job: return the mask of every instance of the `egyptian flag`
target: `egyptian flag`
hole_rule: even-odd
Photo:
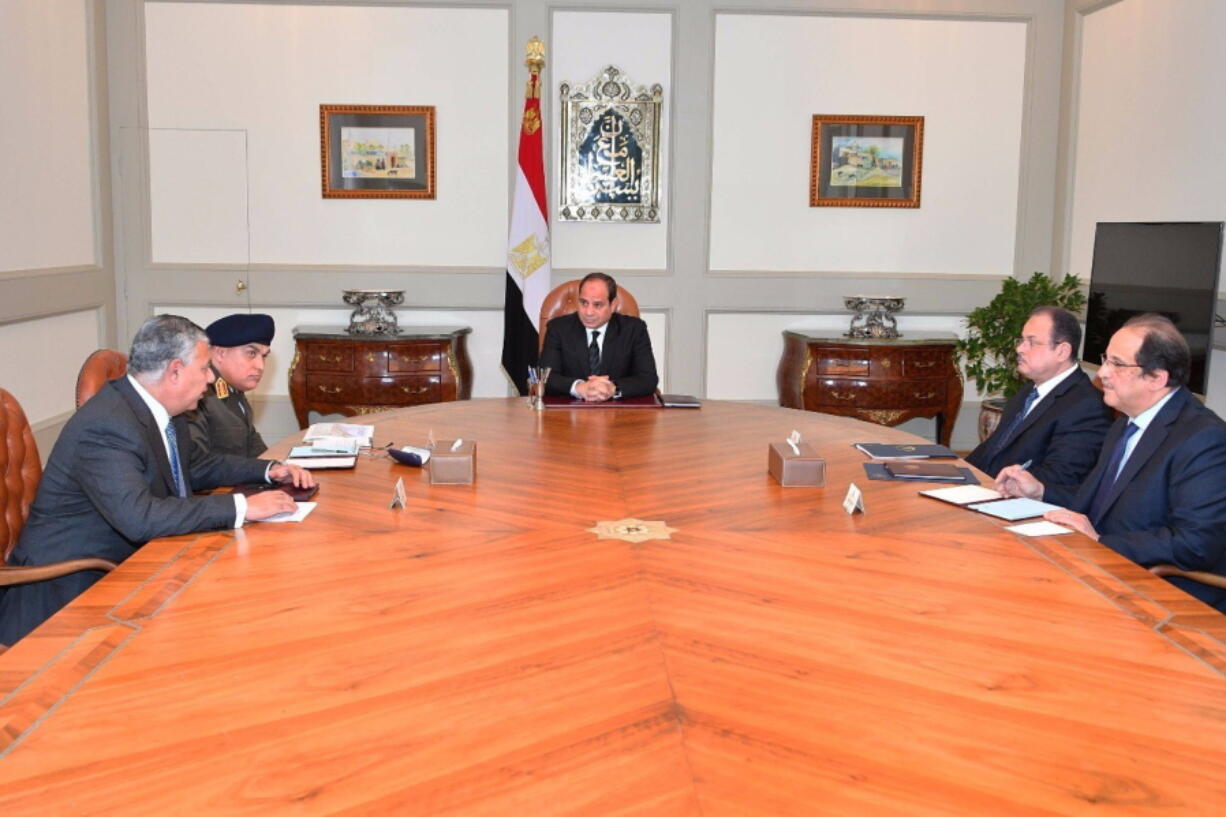
[[[541,305],[551,286],[549,234],[543,156],[542,122],[540,107],[540,70],[543,65],[543,43],[534,36],[528,45],[530,77],[527,83],[518,154],[518,161],[508,243],[508,259],[505,295],[502,365],[522,395],[527,394],[527,368],[537,364],[539,333],[545,328],[538,326]]]

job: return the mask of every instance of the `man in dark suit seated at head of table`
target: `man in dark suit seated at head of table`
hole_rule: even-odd
[[[205,330],[211,345],[211,366],[215,378],[196,408],[185,415],[189,427],[194,455],[211,452],[256,458],[268,448],[254,425],[251,407],[244,394],[258,385],[264,372],[265,363],[275,331],[274,321],[270,315],[238,313],[224,317],[210,324]]]
[[[1185,385],[1190,366],[1189,347],[1177,328],[1165,317],[1151,314],[1133,318],[1111,337],[1100,371],[1106,403],[1123,414],[1108,432],[1097,465],[1080,485],[1045,484],[1018,466],[1005,467],[997,477],[997,488],[1012,496],[1025,496],[1064,506],[1045,515],[1046,519],[1068,526],[1104,544],[1142,566],[1170,563],[1184,570],[1226,574],[1226,424],[1194,396]],[[1226,612],[1226,591],[1174,576],[1170,581],[1210,605]]]
[[[1028,463],[1030,472],[1039,482],[1057,484],[1077,484],[1089,473],[1098,458],[1104,437],[1111,424],[1110,412],[1104,404],[1102,395],[1079,366],[1077,356],[1081,338],[1080,326],[1075,316],[1060,307],[1043,306],[1031,313],[1017,342],[1018,372],[1030,382],[1008,401],[996,430],[967,457],[968,462],[994,478],[1004,466]]]
[[[650,340],[645,322],[638,318],[614,312],[618,286],[612,277],[600,272],[592,272],[580,282],[578,311],[549,320],[539,366],[552,369],[546,384],[546,392],[552,395],[569,396],[591,402],[651,395],[658,386],[658,377]]]
[[[68,421],[54,446],[18,542],[8,561],[12,565],[37,565],[78,558],[97,557],[120,563],[151,538],[230,528],[295,509],[295,503],[283,491],[268,491],[245,497],[239,494],[192,495],[192,491],[242,483],[275,482],[307,487],[315,483],[309,472],[273,461],[214,454],[192,455],[183,413],[195,407],[205,387],[212,381],[207,336],[196,324],[179,316],[163,315],[146,320],[134,338],[128,361],[128,375],[110,381]],[[100,571],[84,571],[56,579],[6,588],[0,596],[0,644],[12,645],[102,577]]]

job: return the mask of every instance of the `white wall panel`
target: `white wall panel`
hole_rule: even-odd
[[[1226,221],[1226,156],[1220,148],[1222,132],[1226,131],[1226,98],[1221,87],[1226,71],[1226,51],[1221,47],[1226,25],[1226,4],[1216,0],[1123,0],[1084,16],[1081,41],[1069,271],[1089,280],[1096,223],[1102,221]]]
[[[76,378],[83,361],[99,347],[100,330],[98,310],[91,309],[49,317],[0,325],[0,349],[6,350],[0,357],[0,384],[17,398],[31,423],[35,424],[74,411]]]
[[[668,153],[672,22],[671,15],[663,13],[624,13],[556,11],[552,19],[552,57],[546,52],[553,87],[546,90],[544,102],[552,124],[547,143],[553,151],[552,165],[555,171],[549,203],[552,219],[553,268],[608,269],[665,269],[668,265],[667,242],[669,157]],[[565,80],[575,84],[586,84],[609,65],[616,65],[631,82],[648,87],[659,82],[664,91],[660,148],[661,218],[658,224],[589,224],[557,221],[562,147],[557,144],[560,127],[559,85]]]
[[[251,263],[502,266],[505,260],[508,185],[508,15],[507,9],[190,3],[149,3],[145,8],[149,127],[248,131]],[[321,198],[319,104],[436,105],[437,200],[354,200]],[[207,238],[191,223],[172,225],[163,218],[153,244],[164,254],[154,260],[205,262]],[[158,178],[178,171],[161,160],[151,167],[152,186],[166,195],[173,189]],[[191,211],[191,188],[186,188],[168,218]]]
[[[668,382],[667,377],[666,363],[668,356],[669,329],[668,322],[668,313],[661,311],[643,311],[640,316],[647,325],[653,348],[653,355],[655,359],[661,390],[666,390]]]
[[[710,268],[720,270],[809,270],[890,273],[946,272],[1011,275],[1014,265],[1027,26],[1021,22],[788,15],[719,14],[716,21],[711,209]],[[817,114],[924,115],[925,121],[920,209],[808,207],[812,115]]]
[[[0,5],[0,173],[0,271],[96,264],[93,206],[93,193],[86,0],[4,0]]]
[[[148,133],[151,166],[158,170],[150,179],[152,238],[152,257],[155,261],[246,264],[248,260],[248,188],[247,137],[246,131],[155,129]]]
[[[400,326],[424,325],[470,326],[473,330],[468,339],[468,350],[474,371],[473,397],[503,397],[508,395],[510,386],[501,368],[503,317],[501,310],[423,310],[404,309],[396,311]],[[350,309],[290,308],[271,308],[264,311],[273,316],[277,327],[264,378],[255,393],[265,395],[288,395],[288,371],[294,353],[293,328],[300,325],[319,325],[348,326]],[[154,308],[156,314],[172,313],[187,317],[203,327],[235,310],[215,307],[162,305]],[[648,324],[662,381],[665,374],[662,367],[666,358],[664,345],[667,332],[667,317],[664,312],[644,313],[643,318]]]

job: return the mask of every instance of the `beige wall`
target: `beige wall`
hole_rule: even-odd
[[[552,195],[556,204],[556,88],[561,80],[584,81],[602,64],[620,64],[635,81],[666,87],[663,150],[665,217],[660,225],[553,225],[556,281],[599,266],[612,271],[667,328],[656,341],[669,390],[706,394],[712,376],[722,396],[763,400],[757,377],[734,373],[774,354],[788,317],[713,361],[712,315],[790,315],[796,320],[846,320],[840,297],[870,288],[907,296],[909,317],[955,328],[962,313],[992,297],[1001,275],[1050,268],[1063,5],[1059,0],[840,2],[772,2],[726,14],[714,0],[636,3],[632,11],[597,2],[437,3],[443,12],[397,2],[364,5],[174,4],[115,0],[108,5],[113,153],[128,173],[113,187],[124,332],[158,306],[221,312],[250,307],[273,311],[334,309],[345,286],[393,286],[407,290],[408,308],[429,314],[487,314],[501,308],[507,203],[523,87],[522,47],[532,33],[546,38],[546,136]],[[924,179],[933,207],[909,214],[808,208],[808,117],[823,104],[850,104],[844,97],[822,95],[826,77],[786,77],[783,91],[717,83],[719,53],[764,54],[776,46],[737,32],[755,22],[838,35],[850,22],[874,31],[903,28],[918,48],[944,49],[949,67],[985,60],[981,38],[952,36],[982,26],[1006,38],[978,87],[964,86],[957,95],[997,113],[990,143],[1005,153],[1002,182],[990,183],[992,234],[967,228],[961,241],[932,238],[932,225],[956,238],[957,211],[968,199],[938,173]],[[320,202],[311,143],[317,137],[307,109],[322,101],[430,103],[439,109],[439,154],[453,163],[439,178],[439,202]],[[713,217],[726,238],[730,205],[765,211],[780,240],[745,233],[763,251],[729,266],[712,257]],[[175,193],[151,151],[166,138],[198,144],[206,168],[242,167],[246,188],[210,174]],[[851,219],[855,233],[895,247],[887,261],[878,253],[867,268],[814,256],[810,263],[780,263],[787,239],[810,247],[840,238]],[[773,169],[747,202],[724,182],[730,169],[711,146],[731,135],[758,147],[735,163]],[[956,106],[927,99],[924,111],[892,109],[902,102],[878,93],[871,113],[927,113],[929,129],[966,139],[967,122],[949,119]],[[478,53],[464,43],[464,25],[407,26],[401,37],[355,36],[376,23],[384,28],[446,12],[467,15],[472,35],[488,45]],[[301,69],[303,49],[330,25],[345,24],[347,43],[363,41],[362,52],[313,50],[330,70]],[[352,245],[336,242],[360,220],[394,219],[401,240]],[[919,76],[914,52],[880,48],[873,61],[885,79]],[[474,339],[477,372],[497,371],[497,339]],[[263,178],[270,143],[299,159],[277,170],[280,188]],[[482,111],[485,131],[444,135],[443,122],[471,121],[471,111]],[[779,61],[805,66],[804,39],[777,46]],[[459,201],[472,217],[462,228],[439,218]],[[434,57],[428,73],[412,62],[417,43]],[[920,267],[905,261],[926,239],[932,248]],[[951,74],[933,70],[929,91],[938,95]],[[262,29],[300,31],[300,38],[259,37]],[[474,149],[494,165],[452,161]],[[216,239],[190,244],[197,221]],[[728,126],[728,106],[743,105],[743,115]],[[196,77],[210,70],[214,81],[196,91]],[[284,393],[270,384],[262,396],[275,403]],[[778,133],[791,115],[799,133]],[[786,92],[790,83],[804,83],[805,94]],[[362,95],[364,76],[377,98]],[[936,166],[950,143],[941,138]],[[250,65],[263,69],[247,84]],[[455,249],[440,255],[439,240]]]
[[[343,287],[393,286],[407,290],[410,313],[467,316],[485,334],[501,306],[506,212],[524,80],[522,45],[534,33],[547,39],[545,114],[554,123],[557,83],[584,80],[585,61],[623,63],[635,81],[665,85],[665,221],[655,226],[554,224],[556,280],[599,266],[612,270],[666,328],[656,342],[670,390],[744,399],[771,399],[759,368],[776,353],[780,328],[843,321],[842,295],[871,290],[908,297],[908,322],[954,329],[965,312],[991,298],[1004,275],[1063,269],[1071,203],[1074,87],[1080,3],[1044,0],[777,0],[726,10],[714,0],[640,0],[628,11],[611,2],[522,0],[420,3],[146,3],[139,0],[58,0],[55,9],[75,25],[57,25],[46,3],[21,0],[0,21],[9,34],[60,37],[49,47],[20,51],[26,65],[0,75],[7,99],[22,92],[17,77],[44,70],[85,77],[88,105],[63,84],[49,114],[89,153],[89,185],[71,188],[72,242],[25,230],[16,240],[32,266],[0,273],[0,325],[96,309],[100,344],[121,345],[156,306],[215,314],[254,307],[282,315],[335,310]],[[855,29],[907,29],[921,52],[942,50],[940,65],[930,65],[902,49],[876,49],[871,113],[924,113],[934,162],[925,167],[925,208],[912,214],[808,208],[806,134],[808,117],[823,106],[850,106],[835,64],[823,63],[816,77],[803,38],[747,36],[745,32],[778,25],[823,36]],[[439,109],[440,198],[434,202],[353,202],[319,199],[314,108],[319,102],[433,103]],[[967,122],[948,118],[958,107],[917,92],[897,100],[880,89],[890,76],[945,94],[952,69],[962,64],[989,80],[963,89],[966,106],[1000,107],[982,127],[1001,158],[989,189],[977,198],[976,179],[953,178],[941,154],[966,136]],[[496,385],[497,337],[474,339],[479,376]],[[950,227],[965,202],[981,202],[987,222],[961,237]],[[730,81],[724,65],[753,63],[791,66],[772,82],[770,73]],[[727,263],[738,212],[762,219],[742,227],[750,253]],[[1008,41],[988,56],[976,38],[951,35],[985,26]],[[87,244],[94,252],[68,264],[44,254]],[[754,327],[731,348],[711,327]],[[200,158],[200,170],[167,164],[166,157],[187,150]],[[556,132],[546,132],[550,179],[556,179]],[[915,232],[930,218],[944,237],[917,253],[932,232]],[[819,249],[850,235],[837,258],[824,259]],[[955,441],[967,445],[973,425],[963,417]],[[281,387],[271,382],[259,399],[283,400]],[[857,261],[854,244],[879,241]],[[753,182],[738,198],[737,173]],[[342,21],[346,36],[327,39]],[[380,20],[398,36],[380,36]]]
[[[1062,177],[1061,219],[1056,247],[1063,268],[1086,279],[1090,276],[1095,226],[1099,221],[1226,221],[1226,160],[1214,146],[1213,135],[1226,127],[1226,99],[1216,87],[1226,72],[1226,54],[1221,47],[1221,36],[1226,27],[1226,5],[1214,0],[1107,0],[1070,0],[1068,7]],[[1226,337],[1219,328],[1210,366],[1205,402],[1220,413],[1226,413]],[[1219,291],[1217,314],[1226,316],[1226,293]],[[1219,290],[1226,285],[1225,275],[1219,281]]]
[[[15,394],[32,424],[44,460],[60,428],[74,408],[73,389],[77,366],[95,348],[113,342],[115,327],[114,273],[111,249],[111,222],[104,198],[110,187],[105,41],[100,24],[102,4],[93,0],[8,0],[0,5],[0,110],[4,111],[4,126],[0,131],[0,262],[0,386]]]

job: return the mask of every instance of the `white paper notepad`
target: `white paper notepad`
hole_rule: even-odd
[[[297,507],[294,511],[282,513],[259,521],[268,522],[301,522],[314,510],[317,504],[316,502],[296,502]]]
[[[1073,532],[1072,529],[1044,520],[1005,527],[1006,530],[1025,536],[1042,536],[1068,534]]]

